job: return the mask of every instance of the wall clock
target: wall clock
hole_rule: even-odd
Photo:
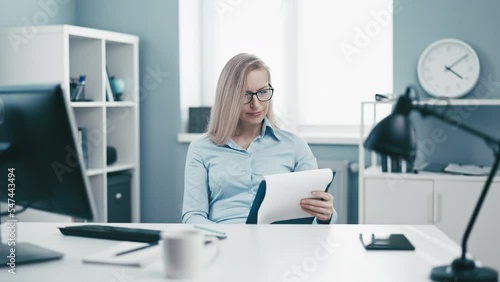
[[[426,92],[435,97],[456,98],[464,96],[472,90],[478,81],[480,72],[480,63],[477,54],[471,46],[461,40],[453,39],[441,39],[430,44],[422,53],[419,59],[417,69],[419,82]]]

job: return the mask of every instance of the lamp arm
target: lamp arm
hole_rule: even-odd
[[[482,190],[473,212],[468,224],[462,240],[462,259],[465,259],[468,239],[471,232],[474,224],[481,208],[488,191],[491,185],[493,179],[496,174],[500,161],[500,153],[495,153],[495,160],[491,170],[485,183]]]
[[[444,115],[432,110],[427,107],[418,105],[412,105],[412,110],[416,110],[423,116],[432,116],[456,127],[484,140],[489,147],[491,147],[494,152],[495,158],[493,165],[485,183],[468,224],[462,239],[462,254],[461,259],[466,260],[467,244],[471,232],[489,189],[492,181],[496,174],[500,161],[500,141],[486,134],[460,122],[452,119]]]

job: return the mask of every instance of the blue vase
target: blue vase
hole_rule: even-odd
[[[117,78],[113,76],[113,77],[110,78],[110,83],[111,89],[113,93],[114,97],[116,101],[121,101],[121,98],[125,90],[125,83],[122,78]]]

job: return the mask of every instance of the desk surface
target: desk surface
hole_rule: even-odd
[[[221,241],[221,252],[215,263],[203,270],[200,277],[194,281],[354,281],[428,281],[431,267],[448,264],[460,254],[460,247],[434,226],[352,225],[211,225],[210,227],[227,233],[228,239]],[[161,259],[141,268],[131,267],[88,264],[82,262],[83,257],[119,243],[118,241],[65,236],[60,233],[57,227],[71,225],[62,223],[17,223],[17,242],[29,242],[65,253],[64,259],[28,265],[18,265],[15,275],[9,274],[6,267],[0,268],[0,281],[95,281],[118,282],[147,281],[167,281]],[[366,251],[362,246],[359,239],[359,233],[404,233],[416,248],[416,251]],[[178,224],[120,224],[124,226],[168,230],[191,227]],[[1,227],[5,234],[5,224]]]

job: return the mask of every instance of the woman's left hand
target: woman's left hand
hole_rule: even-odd
[[[305,198],[301,200],[300,204],[302,209],[317,218],[317,220],[325,222],[330,222],[333,212],[333,203],[334,197],[330,194],[326,192],[322,191],[312,191],[313,198]]]

